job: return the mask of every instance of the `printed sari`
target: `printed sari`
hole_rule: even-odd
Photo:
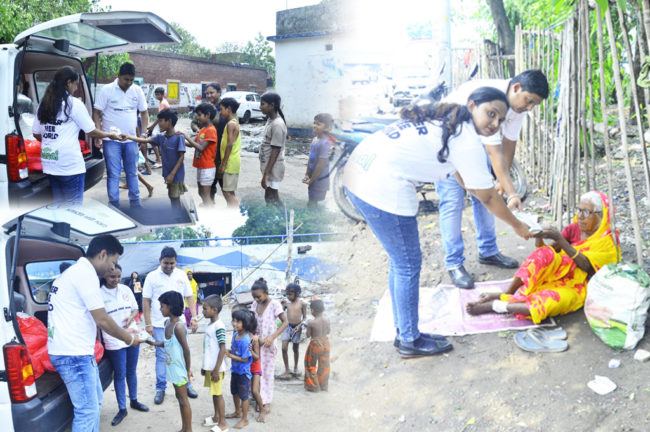
[[[574,261],[562,250],[557,253],[550,245],[536,249],[525,261],[514,275],[523,281],[523,285],[512,295],[505,294],[501,295],[501,300],[512,303],[525,302],[531,313],[530,317],[519,314],[515,314],[519,319],[530,318],[536,325],[549,316],[563,315],[579,309],[584,305],[587,290],[588,274],[576,265]],[[620,247],[614,243],[611,233],[611,227],[609,211],[611,205],[609,199],[605,194],[598,192],[603,201],[602,220],[596,232],[586,239],[575,242],[571,245],[589,260],[595,271],[608,264],[616,262],[620,252]],[[577,215],[572,221],[577,222]]]

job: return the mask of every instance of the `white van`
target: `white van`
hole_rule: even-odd
[[[144,225],[113,208],[94,200],[87,200],[81,208],[46,206],[22,215],[15,209],[11,211],[15,215],[1,221],[0,242],[0,345],[4,354],[0,357],[0,429],[4,432],[53,432],[65,430],[73,421],[73,409],[65,386],[58,374],[47,372],[35,380],[31,359],[20,331],[17,313],[24,313],[37,318],[47,326],[48,288],[60,272],[59,265],[65,262],[73,263],[84,254],[82,246],[88,244],[93,237],[103,234],[112,234],[119,238],[128,238],[150,232],[161,226],[179,226],[175,217],[165,221],[158,220],[155,226]],[[104,357],[98,365],[103,388],[107,388],[112,382],[112,368],[108,359]],[[196,219],[189,219],[184,223],[193,224]]]
[[[81,78],[79,88],[74,96],[82,99],[91,115],[94,93],[89,84],[81,59],[106,54],[120,53],[143,48],[148,44],[179,43],[182,39],[171,25],[153,13],[116,11],[100,13],[83,13],[63,17],[37,25],[16,36],[13,44],[0,45],[0,133],[4,138],[4,145],[0,144],[0,208],[22,205],[31,202],[42,203],[51,201],[51,190],[48,179],[42,172],[40,166],[40,143],[34,139],[31,130],[36,108],[55,72],[62,66],[71,66],[79,72]],[[81,130],[79,140],[86,164],[85,188],[90,188],[102,178],[105,168],[101,151],[94,147]]]

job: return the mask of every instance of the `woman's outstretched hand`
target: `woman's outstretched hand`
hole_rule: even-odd
[[[540,233],[535,234],[535,237],[544,239],[548,239],[556,241],[558,241],[562,236],[560,232],[553,228],[546,228],[539,232]]]

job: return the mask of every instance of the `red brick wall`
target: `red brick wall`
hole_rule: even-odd
[[[167,79],[179,80],[184,83],[218,82],[224,90],[227,83],[236,83],[238,90],[248,91],[251,85],[255,85],[257,93],[262,94],[266,89],[266,82],[267,74],[265,69],[253,66],[234,66],[230,64],[213,60],[153,51],[141,50],[129,53],[130,58],[136,67],[136,76],[143,77],[145,83],[165,83]]]

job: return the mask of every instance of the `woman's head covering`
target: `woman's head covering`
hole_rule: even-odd
[[[614,208],[610,201],[609,197],[600,191],[594,191],[600,195],[603,205],[601,221],[597,230],[589,237],[583,241],[572,245],[587,257],[595,270],[597,271],[603,266],[612,263],[617,263],[620,256],[620,242],[618,238],[618,231],[616,234],[616,244],[614,244],[611,231],[610,206],[612,209],[612,214],[614,214]],[[577,222],[577,213],[574,217],[573,222]]]

